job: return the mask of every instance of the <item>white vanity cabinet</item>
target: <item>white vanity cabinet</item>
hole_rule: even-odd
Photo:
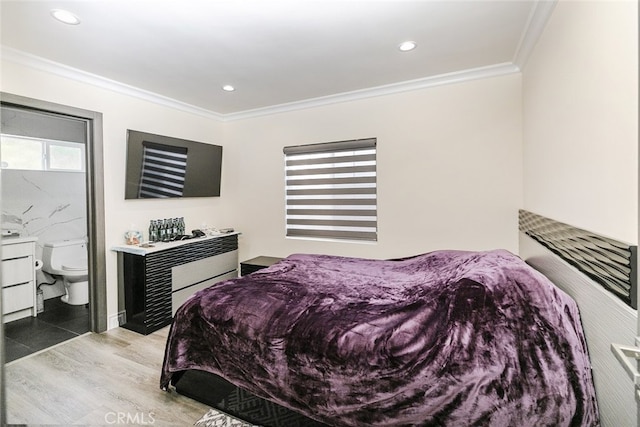
[[[35,255],[35,243],[38,238],[32,237],[3,238],[1,251],[2,259],[1,263],[2,273],[2,304],[3,322],[8,322],[30,316],[37,317],[36,296]]]

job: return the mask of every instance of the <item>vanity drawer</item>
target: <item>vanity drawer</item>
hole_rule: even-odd
[[[23,257],[33,255],[34,251],[34,247],[33,243],[20,243],[16,244],[2,244],[2,260],[7,260],[7,259]]]
[[[33,307],[34,301],[33,284],[29,283],[12,286],[2,288],[2,302],[3,308],[2,312],[5,314]]]
[[[33,281],[35,271],[33,258],[31,255],[26,257],[11,259],[2,261],[1,265],[2,269],[2,287]]]

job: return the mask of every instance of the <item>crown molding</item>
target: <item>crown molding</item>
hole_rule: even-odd
[[[455,72],[349,92],[237,112],[237,113],[222,114],[195,106],[161,95],[112,80],[11,48],[0,45],[0,53],[5,60],[80,82],[182,111],[221,121],[232,121],[252,118],[281,113],[382,96],[486,78],[521,72],[519,67],[513,63],[505,63]]]
[[[4,60],[73,80],[125,95],[137,98],[157,104],[189,113],[218,120],[224,120],[223,115],[203,108],[198,107],[161,95],[97,75],[90,73],[53,61],[15,49],[0,45],[0,56]]]
[[[534,6],[530,14],[526,25],[512,61],[521,70],[523,70],[549,19],[557,3],[557,0],[540,0],[535,2]]]
[[[518,67],[511,63],[505,63],[439,75],[360,90],[304,100],[228,114],[224,116],[226,121],[238,120],[311,108],[381,96],[445,85],[515,73],[520,71]]]

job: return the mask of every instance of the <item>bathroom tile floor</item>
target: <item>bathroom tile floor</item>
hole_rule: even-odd
[[[44,311],[36,317],[30,317],[17,320],[5,324],[5,361],[10,362],[83,334],[89,331],[89,310],[87,306],[74,306],[65,304],[57,297],[44,301]]]

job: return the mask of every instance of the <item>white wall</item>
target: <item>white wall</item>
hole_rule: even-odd
[[[245,120],[229,122],[226,132],[226,160],[235,166],[227,170],[234,187],[229,192],[235,212],[234,226],[242,231],[241,258],[260,255],[285,256],[297,252],[310,252],[381,258],[400,257],[443,248],[482,250],[500,247],[517,252],[517,211],[522,202],[520,74],[486,79]],[[334,141],[377,137],[379,241],[374,244],[328,242],[285,238],[284,179],[283,146]]]
[[[634,244],[638,243],[638,6],[636,1],[561,1],[557,4],[544,32],[523,72],[524,208],[563,222]],[[575,287],[570,285],[564,288],[579,304],[594,369],[593,374],[603,426],[638,425],[633,383],[618,364],[610,348],[611,343],[633,345],[635,324],[636,311],[622,306],[619,300],[597,288]],[[603,300],[593,305],[591,295],[598,295]],[[628,331],[621,337],[620,331]]]
[[[592,231],[631,243],[638,241],[638,7],[636,1],[563,1],[557,4],[545,30],[523,72],[524,152],[524,206],[527,210]]]
[[[139,99],[120,94],[5,61],[1,67],[0,91],[103,113],[105,223],[106,250],[107,312],[109,316],[117,314],[117,256],[108,248],[125,243],[123,235],[132,223],[146,230],[149,219],[184,216],[189,229],[198,227],[204,222],[211,224],[230,221],[221,219],[230,213],[224,196],[228,193],[228,181],[225,177],[229,164],[223,159],[222,197],[214,198],[171,200],[124,200],[126,147],[126,130],[131,129],[217,144],[221,143],[222,123],[211,119],[186,113]]]
[[[311,252],[382,258],[403,256],[444,248],[480,250],[501,247],[517,252],[517,211],[522,201],[520,74],[511,75],[275,115],[226,123],[176,110],[6,61],[2,65],[1,91],[103,113],[104,143],[107,301],[109,317],[117,313],[117,256],[109,248],[123,243],[123,234],[133,223],[144,230],[150,219],[181,216],[186,218],[188,231],[204,223],[221,227],[231,226],[242,232],[240,258],[245,259],[259,255],[285,256],[295,252]],[[376,244],[342,243],[285,239],[284,206],[283,146],[364,137],[378,137],[378,182],[379,240]],[[222,197],[218,198],[171,200],[124,200],[126,129],[131,129],[223,145]]]

